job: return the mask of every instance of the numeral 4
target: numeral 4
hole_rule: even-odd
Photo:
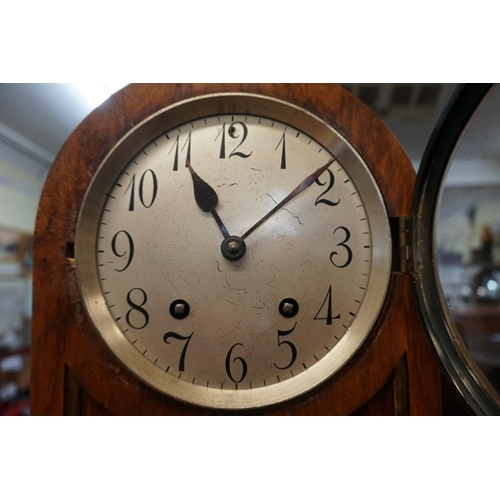
[[[316,314],[313,320],[325,320],[327,325],[332,325],[334,319],[340,319],[340,314],[333,316],[332,309],[333,311],[332,304],[332,289],[331,284],[326,296],[320,308]],[[326,304],[326,316],[319,317],[320,314],[324,314],[323,310],[325,307]]]

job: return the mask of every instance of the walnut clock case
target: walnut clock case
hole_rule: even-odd
[[[331,415],[340,414],[440,414],[440,372],[418,321],[408,270],[407,224],[415,181],[414,170],[400,145],[378,118],[352,95],[336,85],[164,85],[131,85],[113,96],[84,120],[67,141],[49,173],[38,212],[35,241],[32,413],[37,414],[132,414],[171,415],[222,414]]]

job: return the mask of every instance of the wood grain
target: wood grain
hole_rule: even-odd
[[[74,261],[67,256],[68,243],[74,242],[76,223],[82,200],[95,172],[106,155],[122,136],[151,114],[178,101],[209,93],[226,92],[249,92],[281,99],[305,108],[336,127],[353,145],[369,166],[379,186],[391,217],[408,216],[416,175],[400,144],[373,112],[340,87],[329,84],[139,84],[124,88],[89,115],[70,136],[52,166],[43,191],[37,216],[34,246],[34,305],[33,318],[31,408],[34,415],[90,414],[139,415],[194,415],[227,413],[203,409],[181,403],[158,393],[138,380],[117,361],[95,332],[83,309],[76,283]],[[411,289],[411,276],[393,272],[385,306],[368,340],[347,366],[319,388],[305,396],[285,404],[257,411],[236,413],[280,415],[326,415],[351,414],[359,410],[361,414],[398,413],[406,390],[409,413],[415,415],[441,413],[439,371],[419,324]],[[403,383],[393,384],[394,373]],[[404,357],[405,361],[402,375],[400,362]]]

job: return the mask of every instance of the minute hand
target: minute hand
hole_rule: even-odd
[[[334,158],[311,174],[285,198],[279,203],[268,213],[250,228],[241,238],[243,240],[247,237],[257,228],[262,224],[275,213],[279,210],[293,198],[301,192],[307,188],[321,176],[321,174],[338,158]]]

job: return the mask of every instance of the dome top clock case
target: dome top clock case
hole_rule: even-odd
[[[38,217],[35,256],[41,266],[35,276],[35,310],[34,349],[45,347],[45,357],[34,364],[39,389],[49,382],[60,389],[46,400],[35,395],[34,408],[38,413],[193,414],[234,411],[273,414],[432,414],[440,412],[439,371],[417,320],[408,270],[408,224],[414,176],[410,163],[397,142],[374,114],[342,88],[331,85],[134,85],[122,90],[90,115],[67,142],[54,165],[45,188]],[[52,287],[56,288],[58,308],[42,305]],[[50,376],[49,362],[59,368]]]

